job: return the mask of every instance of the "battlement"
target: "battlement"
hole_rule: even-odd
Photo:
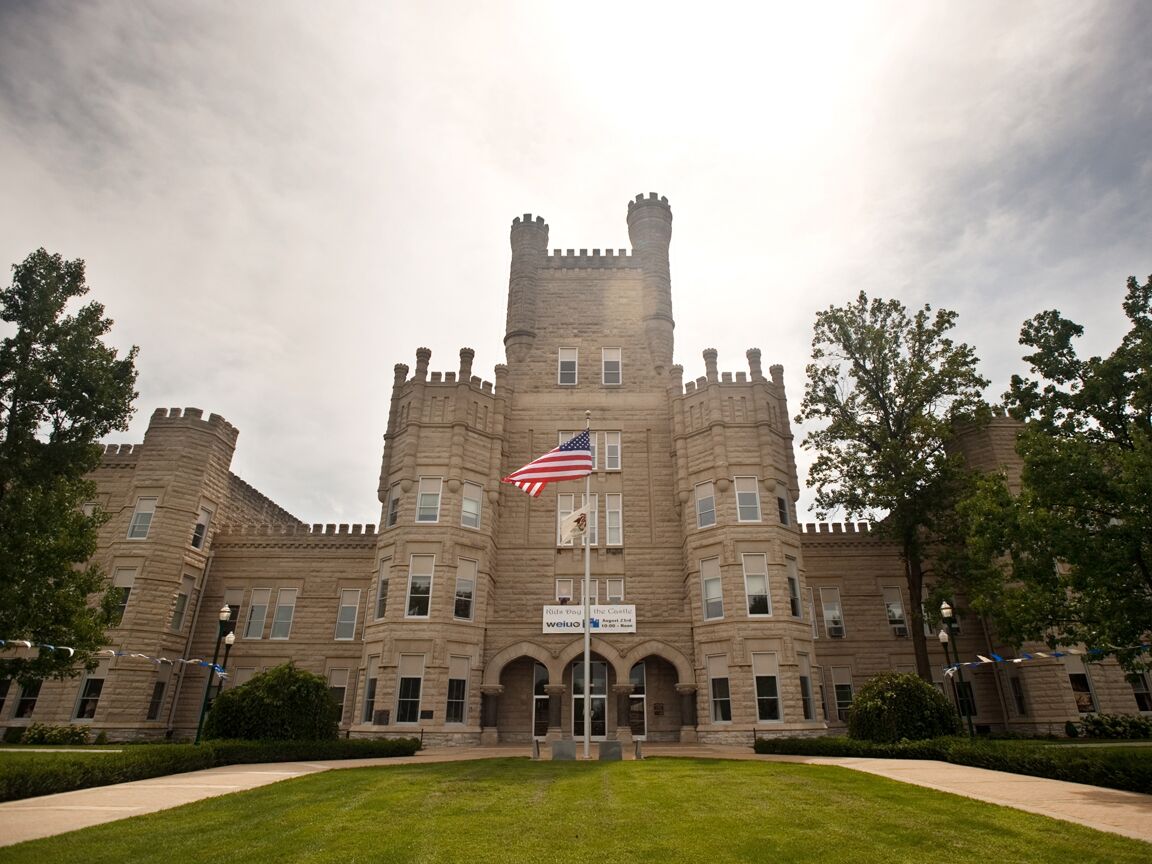
[[[188,407],[182,409],[178,407],[171,408],[157,408],[150,417],[149,427],[182,425],[194,428],[212,429],[234,444],[238,435],[238,430],[221,416],[212,412],[205,421],[203,409]]]
[[[493,383],[471,373],[475,351],[468,347],[460,349],[460,366],[458,371],[429,371],[428,366],[431,356],[430,349],[422,347],[417,350],[417,361],[414,373],[405,383],[420,381],[430,385],[455,385],[465,383],[486,394],[492,395],[496,390]],[[404,381],[409,368],[403,364],[397,364],[395,368],[398,383]]]
[[[761,351],[756,348],[749,349],[746,353],[749,365],[749,371],[725,372],[717,372],[718,352],[710,347],[703,352],[707,374],[687,382],[683,381],[684,367],[679,364],[672,366],[670,371],[671,387],[678,395],[689,395],[705,389],[711,384],[728,385],[745,385],[768,380],[763,374],[761,364]],[[783,366],[777,364],[770,367],[771,383],[779,385],[783,384]]]
[[[103,456],[129,456],[138,457],[142,451],[144,445],[140,444],[110,444],[106,445],[100,445],[104,447]]]
[[[805,523],[800,527],[803,534],[820,534],[824,535],[835,534],[872,534],[871,524],[867,522],[830,523],[824,522],[822,523]]]
[[[564,250],[557,248],[545,257],[542,266],[548,269],[614,269],[639,268],[640,264],[629,249],[606,250],[571,249]]]
[[[512,228],[523,227],[535,227],[547,230],[548,226],[542,216],[537,216],[533,219],[532,213],[527,213],[520,217],[515,217],[512,223]]]
[[[659,196],[657,192],[649,192],[647,197],[642,193],[637,195],[634,200],[628,201],[628,209],[630,214],[634,208],[647,206],[654,207],[660,207],[669,211],[670,215],[670,205],[667,198],[663,196]]]
[[[215,537],[276,537],[375,537],[377,526],[371,523],[360,524],[334,523],[323,524],[319,523],[310,525],[302,523],[292,524],[231,525],[222,527]]]

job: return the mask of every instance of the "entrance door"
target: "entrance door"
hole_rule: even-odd
[[[607,664],[603,661],[591,661],[590,711],[591,719],[591,739],[596,740],[606,740],[607,678]],[[584,664],[582,659],[572,663],[573,699],[573,737],[582,739],[584,735],[583,697],[584,689]]]
[[[633,689],[629,697],[629,725],[634,740],[646,740],[646,696],[645,692],[646,678],[646,668],[643,660],[633,666],[630,672],[630,679]]]
[[[545,666],[537,662],[534,666],[533,729],[533,738],[544,739],[547,734],[549,719],[549,697],[544,688],[548,683],[548,673]]]

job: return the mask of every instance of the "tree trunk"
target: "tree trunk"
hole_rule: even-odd
[[[910,603],[910,628],[916,662],[917,674],[927,682],[933,683],[931,664],[928,653],[924,629],[923,600],[923,573],[918,544],[906,541],[904,545],[904,555]]]

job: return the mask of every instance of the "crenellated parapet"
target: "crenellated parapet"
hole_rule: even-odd
[[[175,408],[159,408],[154,411],[149,421],[149,430],[156,429],[182,428],[195,429],[214,432],[227,442],[235,446],[239,431],[218,414],[212,413],[205,420],[203,410],[195,407]]]
[[[639,260],[627,249],[619,249],[615,251],[611,249],[570,249],[564,250],[557,248],[545,257],[542,267],[549,270],[614,269],[638,269],[640,265]]]
[[[350,523],[278,524],[238,525],[222,526],[218,532],[217,537],[255,536],[266,537],[323,537],[364,536],[373,538],[378,528],[374,523]]]
[[[837,523],[822,522],[820,523],[806,523],[802,525],[802,533],[806,535],[867,534],[872,534],[872,525],[868,522],[853,522]]]

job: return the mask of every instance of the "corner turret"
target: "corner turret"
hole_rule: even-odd
[[[652,192],[648,196],[638,195],[628,206],[628,228],[634,254],[643,271],[643,302],[646,339],[653,366],[658,375],[663,375],[672,363],[674,321],[672,315],[669,261],[672,215],[667,199]]]
[[[512,252],[507,311],[505,345],[507,358],[511,362],[522,360],[527,354],[535,338],[536,312],[537,272],[547,258],[548,226],[542,217],[526,214],[513,220],[510,233],[510,241]]]

